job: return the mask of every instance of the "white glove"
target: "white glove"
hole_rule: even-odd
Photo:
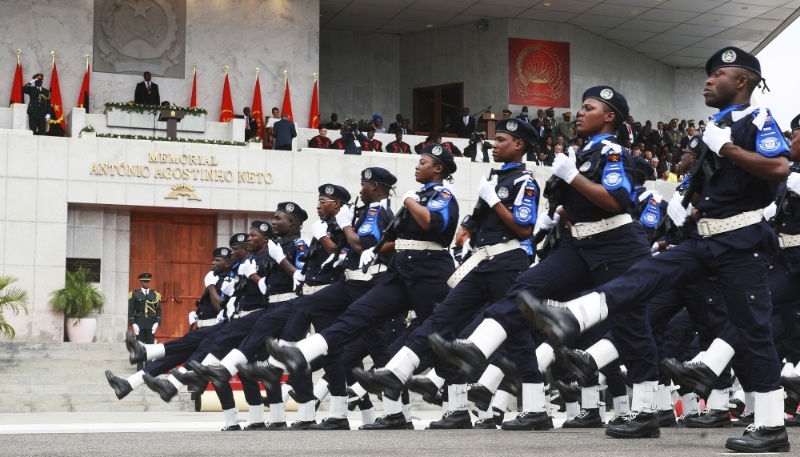
[[[772,202],[769,206],[764,209],[764,211],[763,216],[766,221],[768,221],[773,218],[776,214],[777,210],[777,206],[775,202]]]
[[[188,314],[189,326],[193,325],[197,320],[197,313],[194,311],[193,311]]]
[[[560,214],[556,211],[551,219],[547,212],[542,212],[537,218],[534,228],[533,234],[534,236],[538,233],[543,230],[549,230],[556,226],[560,220]]]
[[[270,239],[268,242],[268,248],[269,254],[276,262],[280,264],[286,257],[285,253],[283,251],[282,247]]]
[[[721,157],[720,150],[727,143],[732,142],[731,133],[731,129],[728,127],[720,128],[713,122],[709,122],[702,136],[704,142],[708,147],[708,148]]]
[[[267,293],[267,289],[266,278],[261,278],[258,282],[257,284],[262,295],[264,295]]]
[[[462,260],[468,254],[473,251],[472,250],[471,239],[469,238],[465,240],[463,245],[462,246],[462,253],[461,251]]]
[[[478,193],[479,197],[485,201],[490,207],[492,207],[501,201],[497,194],[495,190],[497,183],[497,178],[493,176],[492,180],[488,181],[484,175],[480,181],[478,187]]]
[[[225,315],[226,309],[222,309],[218,314],[216,317],[216,321],[219,323],[224,321],[225,319]]]
[[[293,290],[296,290],[300,284],[301,283],[305,281],[305,275],[303,275],[301,270],[296,270],[293,275]]]
[[[556,154],[552,167],[553,174],[563,179],[566,183],[571,184],[571,183],[579,173],[575,163],[575,160],[566,154]]]
[[[683,226],[687,217],[691,214],[692,205],[690,204],[688,208],[684,208],[681,203],[683,198],[680,192],[676,191],[668,204],[667,213],[674,223],[679,227]]]
[[[794,172],[789,175],[787,182],[787,188],[796,194],[800,194],[800,173]]]
[[[248,278],[257,272],[257,267],[254,260],[247,260],[240,265],[238,269],[238,273]]]
[[[45,118],[48,122],[51,118],[51,115],[50,114],[47,114],[46,113]]]
[[[140,334],[140,329],[138,325],[135,323],[131,325],[134,332],[134,334],[138,336],[139,332]]]
[[[37,80],[38,79],[33,79],[28,83],[31,85],[35,85],[35,84]]]
[[[659,244],[658,242],[654,242],[651,248],[651,253],[655,254],[659,252],[660,249]]]
[[[342,230],[348,226],[352,226],[352,222],[354,211],[352,205],[343,205],[340,209],[335,218],[337,223]]]
[[[152,328],[152,333],[155,334],[157,329],[159,325],[158,323],[155,323]]]
[[[229,279],[231,278],[226,278],[223,282],[220,288],[222,293],[226,296],[231,296],[233,295],[235,291],[235,287],[234,283]]]
[[[416,191],[410,190],[412,191],[407,191],[402,197],[402,201],[403,203],[409,198],[413,199],[415,202],[419,202],[420,200],[419,196],[417,195]]]
[[[222,316],[225,317],[226,315],[229,320],[232,317],[236,310],[236,297],[234,297],[230,299],[226,305],[225,310],[224,308],[225,314]]]
[[[374,248],[368,248],[370,249],[363,250],[360,258],[359,267],[363,267],[363,266],[371,264],[374,259],[376,258],[376,254],[374,252]]]
[[[328,223],[322,220],[318,220],[312,224],[311,229],[312,235],[314,239],[320,240],[327,236]]]
[[[332,268],[335,268],[342,264],[345,260],[347,256],[343,253],[341,253],[338,260],[332,265]],[[334,257],[334,254],[330,254],[328,258],[323,263],[321,267],[323,267],[333,261]]]

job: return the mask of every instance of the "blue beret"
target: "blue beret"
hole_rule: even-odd
[[[760,63],[756,56],[741,49],[733,46],[729,46],[719,50],[712,55],[706,63],[705,68],[708,75],[718,68],[727,67],[737,67],[753,71],[761,78],[761,68]]]
[[[422,149],[421,155],[427,155],[433,158],[442,164],[450,175],[456,172],[457,168],[452,152],[440,144],[433,143],[426,146]]]
[[[227,247],[217,247],[213,252],[213,257],[220,257],[228,259],[232,259],[232,249],[231,249]]]
[[[502,119],[496,122],[495,132],[499,132],[506,133],[521,139],[532,146],[537,142],[539,136],[534,127],[530,123],[521,121],[514,119]]]
[[[244,233],[236,233],[231,237],[229,242],[229,246],[232,247],[236,245],[247,244],[248,236],[248,234]],[[261,222],[259,221],[254,221],[254,225],[257,222]]]
[[[297,218],[302,222],[307,220],[308,216],[307,212],[302,209],[299,205],[293,202],[282,202],[277,205],[277,210],[291,215]]]
[[[337,185],[328,183],[323,185],[319,186],[318,190],[320,196],[325,196],[347,203],[350,201],[351,197],[350,193],[344,187]]]
[[[384,168],[376,167],[370,167],[363,170],[361,174],[361,182],[372,182],[386,186],[391,188],[397,182],[397,178]]]
[[[271,225],[267,222],[258,220],[254,220],[251,224],[250,228],[258,231],[264,236],[268,238],[273,238],[273,230]]]
[[[629,107],[626,98],[620,93],[609,86],[596,86],[586,90],[583,95],[583,100],[590,99],[588,98],[595,99],[604,103],[613,109],[624,120],[629,117]]]

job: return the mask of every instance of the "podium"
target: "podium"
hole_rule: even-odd
[[[499,119],[496,114],[486,111],[481,117],[482,121],[486,122],[487,126],[487,140],[495,140],[495,131],[496,123]]]
[[[171,110],[167,109],[161,111],[159,116],[158,121],[163,121],[167,123],[167,138],[177,138],[177,124],[184,118],[185,112],[178,110]]]

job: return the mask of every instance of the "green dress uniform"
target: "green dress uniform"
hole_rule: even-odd
[[[46,123],[46,115],[50,113],[50,91],[44,87],[40,87],[27,83],[23,88],[23,93],[29,94],[29,102],[27,112],[29,119],[29,126],[35,135],[43,135],[47,132]]]
[[[146,294],[141,288],[130,292],[128,298],[128,321],[129,325],[136,324],[140,330],[136,340],[145,344],[154,344],[154,336],[153,327],[156,323],[160,325],[162,317],[161,299],[161,295],[156,291],[149,289]],[[140,363],[138,369],[141,370],[144,366]]]

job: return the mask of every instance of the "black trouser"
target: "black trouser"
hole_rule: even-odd
[[[46,124],[47,126],[47,120],[45,115],[35,114],[28,113],[29,127],[31,131],[33,131],[34,135],[45,135],[47,131]]]

